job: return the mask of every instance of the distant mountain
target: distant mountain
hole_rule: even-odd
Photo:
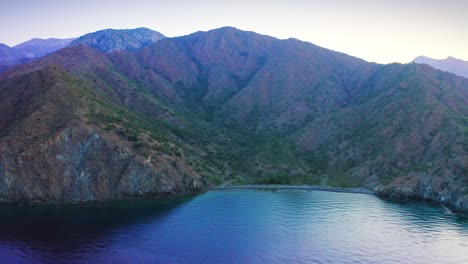
[[[4,71],[10,67],[14,65],[28,62],[44,56],[48,54],[56,51],[62,48],[67,46],[74,38],[66,39],[59,39],[55,38],[43,39],[36,38],[17,45],[13,47],[10,47],[4,44],[0,44],[0,73]]]
[[[7,62],[9,64],[10,62],[15,60],[15,55],[12,49],[8,46],[4,44],[0,43],[0,64],[5,64],[6,66]]]
[[[414,63],[427,64],[434,68],[455,74],[459,76],[465,77],[468,78],[468,61],[461,60],[453,57],[449,57],[445,59],[439,60],[423,56],[420,56],[413,60]]]
[[[136,50],[152,44],[159,40],[160,40],[166,37],[158,32],[145,28],[138,28],[134,29],[123,29],[119,30],[115,29],[108,29],[95,32],[84,35],[73,41],[70,45],[74,46],[83,44],[107,53],[116,50],[128,50],[126,51]]]
[[[75,39],[74,38],[64,39],[51,38],[47,39],[42,39],[36,38],[17,45],[12,48],[18,58],[38,58],[58,50],[66,46]]]
[[[116,50],[123,50],[130,51],[142,48],[152,44],[166,37],[160,33],[146,28],[137,28],[135,29],[125,29],[121,30],[109,29],[99,31],[87,34],[77,39],[73,38],[67,39],[58,39],[54,38],[44,39],[35,38],[12,47],[0,43],[0,74],[9,68],[14,65],[26,63],[56,51],[67,46],[86,45],[106,53]]]
[[[468,79],[434,69],[426,65],[404,64],[379,65],[294,39],[282,40],[229,27],[173,38],[166,38],[135,51],[123,51],[106,54],[83,45],[68,47],[31,63],[16,66],[0,77],[0,200],[49,200],[60,201],[98,199],[115,197],[183,192],[224,182],[239,183],[270,183],[323,184],[346,187],[363,186],[383,196],[402,199],[419,198],[442,202],[457,210],[468,212],[468,157],[466,139],[468,108]]]
[[[2,69],[6,69],[10,66],[13,65],[18,64],[19,59],[17,57],[15,53],[12,49],[12,48],[4,44],[0,43],[0,74],[2,71]]]

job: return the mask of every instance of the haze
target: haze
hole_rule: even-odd
[[[318,1],[312,0],[264,1],[245,0],[231,1],[216,1],[212,0],[190,1],[186,0],[162,1],[158,0],[146,1],[103,0],[99,1],[67,1],[47,0],[37,1],[15,0],[0,0],[0,19],[0,42],[12,46],[35,37],[45,38],[54,37],[60,38],[77,37],[83,34],[106,28],[124,28],[147,27],[160,32],[170,37],[184,35],[200,30],[208,30],[224,26],[231,26],[281,38],[291,37],[311,42],[320,46],[379,63],[408,62],[420,55],[441,59],[450,55],[468,61],[468,27],[466,27],[466,15],[468,11],[468,0],[415,0],[411,1],[395,0],[384,0],[380,1],[364,0],[355,1],[341,0]]]

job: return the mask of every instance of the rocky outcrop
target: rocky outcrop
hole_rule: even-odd
[[[468,215],[468,184],[457,178],[429,176],[422,174],[405,177],[399,177],[395,179],[390,183],[386,185],[376,185],[373,189],[376,194],[385,198],[397,201],[407,201],[415,199],[420,200],[425,200],[443,204],[453,210],[453,211]]]
[[[0,201],[58,201],[67,202],[106,199],[129,196],[158,195],[165,195],[199,190],[205,186],[205,182],[184,163],[168,156],[163,156],[150,160],[146,159],[111,141],[92,127],[80,125],[75,125],[61,131],[52,137],[22,148],[11,143],[0,143]]]

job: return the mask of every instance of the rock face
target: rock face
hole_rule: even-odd
[[[77,125],[58,132],[51,138],[23,149],[13,148],[2,143],[0,158],[2,166],[0,170],[0,200],[7,201],[77,201],[116,198],[116,197],[171,194],[198,190],[204,186],[204,182],[195,174],[188,169],[176,162],[172,164],[171,158],[161,158],[151,162],[144,158],[111,141],[94,128],[82,125]]]
[[[468,61],[461,60],[453,57],[447,57],[446,59],[438,60],[423,56],[420,56],[413,60],[414,63],[425,64],[427,64],[434,68],[444,71],[452,73],[463,77],[468,78]]]
[[[449,207],[453,210],[468,215],[468,204],[467,183],[455,178],[448,179],[443,177],[436,177],[419,173],[419,174],[402,177],[396,179],[389,184],[377,186],[373,189],[376,194],[383,197],[399,201],[407,201],[411,199],[423,199],[441,203]]]
[[[121,29],[123,30],[109,29],[103,30],[83,35],[69,44],[73,46],[80,45],[86,45],[104,52],[108,53],[115,50],[136,50],[152,44],[166,37],[160,33],[146,28],[137,28],[135,29]]]
[[[283,40],[227,27],[176,38],[166,38],[134,51],[115,51],[108,54],[84,45],[67,47],[34,62],[15,67],[0,76],[0,148],[0,179],[3,200],[83,200],[125,196],[182,192],[225,181],[244,183],[266,182],[288,177],[292,184],[324,184],[343,187],[364,187],[386,197],[407,199],[416,197],[445,203],[455,210],[467,211],[468,177],[468,159],[466,139],[468,108],[468,80],[421,64],[401,64],[379,65],[293,39]]]

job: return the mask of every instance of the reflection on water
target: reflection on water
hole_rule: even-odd
[[[293,190],[276,191],[233,190],[229,191],[211,191],[197,196],[157,199],[142,199],[70,205],[0,205],[0,258],[10,263],[209,263],[369,263],[468,263],[468,222],[450,213],[442,208],[422,203],[399,204],[387,202],[371,195]]]
[[[133,199],[116,201],[94,202],[68,205],[54,204],[19,205],[0,205],[0,259],[7,257],[13,260],[33,262],[53,262],[57,260],[81,259],[80,255],[84,252],[97,254],[106,248],[106,243],[112,242],[112,237],[118,234],[130,234],[136,230],[142,225],[162,218],[172,210],[191,200],[194,196],[181,196],[173,198],[161,198],[157,199],[151,198]]]

